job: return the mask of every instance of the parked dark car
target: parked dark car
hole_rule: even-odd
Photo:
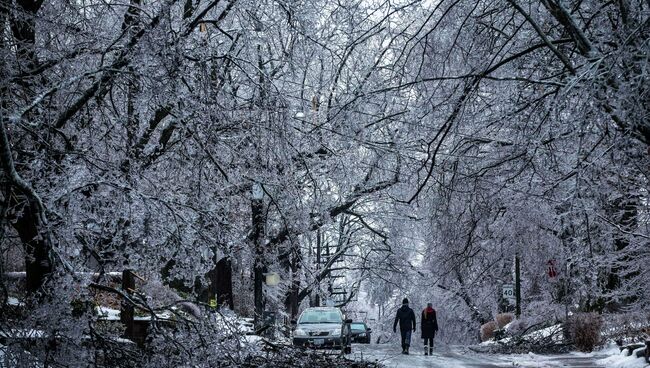
[[[296,325],[292,335],[292,341],[294,346],[307,346],[317,348],[339,348],[342,346],[350,346],[346,341],[346,336],[345,321],[342,313],[339,308],[331,307],[312,307],[304,310],[301,314],[297,321],[295,321]],[[352,321],[347,320],[348,323]]]
[[[353,322],[351,325],[351,330],[352,342],[364,343],[369,344],[371,340],[371,329],[363,322]]]

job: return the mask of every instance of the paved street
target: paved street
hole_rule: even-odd
[[[526,354],[499,355],[475,353],[463,347],[437,344],[433,356],[424,356],[422,349],[412,347],[410,355],[401,355],[399,346],[392,344],[376,344],[370,345],[354,344],[353,349],[353,359],[377,360],[388,367],[429,368],[497,368],[501,367],[554,368],[593,368],[602,367],[594,362],[600,357],[595,357],[579,354],[548,355]]]
[[[565,356],[554,357],[549,360],[554,363],[560,364],[559,367],[582,368],[588,368],[601,367],[594,363],[594,359],[589,357],[581,357],[577,356],[563,355]]]

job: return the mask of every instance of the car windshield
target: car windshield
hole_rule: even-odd
[[[299,322],[300,324],[317,323],[342,323],[342,319],[340,313],[334,310],[307,310],[301,315]]]
[[[364,324],[362,323],[352,323],[351,325],[351,329],[354,331],[365,331],[366,329]]]

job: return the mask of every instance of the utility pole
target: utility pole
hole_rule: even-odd
[[[521,291],[520,268],[520,259],[518,253],[515,257],[515,301],[516,305],[515,308],[515,312],[516,318],[519,318],[521,314]]]
[[[321,266],[321,230],[317,228],[316,239],[316,274],[319,275]],[[316,294],[314,298],[314,306],[318,307],[321,305],[320,294],[320,285],[317,289],[317,290]]]
[[[254,318],[256,330],[262,327],[264,306],[263,284],[266,270],[264,256],[264,246],[263,242],[264,228],[263,205],[263,191],[260,183],[254,183],[252,189],[251,205],[252,223],[252,241],[254,248],[254,252],[255,256],[253,273],[254,283]]]

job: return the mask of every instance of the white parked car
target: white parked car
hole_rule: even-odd
[[[352,320],[345,320],[343,314],[339,308],[331,307],[312,307],[304,310],[298,319],[292,336],[293,345],[298,346],[307,346],[317,348],[334,348],[349,347],[349,327]]]

